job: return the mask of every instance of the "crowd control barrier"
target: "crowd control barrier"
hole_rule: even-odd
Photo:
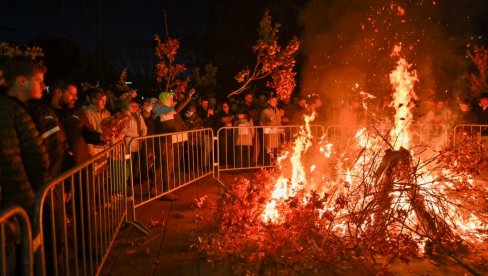
[[[38,194],[36,204],[36,215],[33,222],[33,230],[37,238],[41,241],[35,251],[35,275],[94,275],[98,273],[102,266],[117,234],[126,217],[126,163],[125,156],[127,151],[122,141],[105,150],[84,163],[64,173],[47,184]]]
[[[460,142],[468,140],[472,141],[473,139],[483,141],[488,141],[488,125],[484,124],[457,124],[453,129],[453,146],[457,146]]]
[[[0,271],[1,275],[16,275],[29,276],[33,275],[33,259],[32,240],[30,220],[27,213],[23,208],[16,206],[10,206],[1,211],[0,216]]]
[[[246,126],[224,127],[218,130],[216,138],[217,141],[215,146],[217,150],[216,155],[217,179],[222,171],[228,171],[252,169],[256,169],[270,167],[274,167],[276,158],[280,153],[284,144],[293,142],[303,125],[288,125],[284,126]],[[310,125],[310,130],[313,137],[320,138],[324,133],[324,128],[319,125]]]
[[[129,180],[130,186],[129,210],[132,210],[132,214],[129,214],[129,220],[135,223],[135,209],[154,200],[162,197],[174,191],[205,177],[213,174],[213,132],[211,128],[172,133],[139,137],[132,139],[127,146],[130,156],[130,160],[129,164],[130,168]]]

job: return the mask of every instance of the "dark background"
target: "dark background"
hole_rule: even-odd
[[[271,0],[183,0],[179,1],[77,0],[70,1],[54,0],[3,0],[0,15],[0,41],[39,46],[44,50],[44,63],[48,66],[47,83],[59,78],[83,81],[109,83],[116,82],[123,67],[128,67],[129,73],[128,79],[145,94],[152,94],[151,89],[155,84],[153,34],[165,35],[164,16],[165,12],[170,37],[181,40],[178,62],[183,63],[190,69],[212,63],[218,67],[216,93],[222,96],[238,86],[233,77],[239,70],[254,64],[255,57],[250,49],[257,39],[257,29],[265,8],[269,9],[274,21],[281,24],[280,39],[284,44],[294,35],[298,36],[304,43],[297,58],[298,91],[310,92],[321,85],[313,83],[310,70],[318,60],[314,55],[313,37],[325,33],[332,38],[324,49],[333,55],[339,47],[348,47],[339,39],[360,31],[361,20],[367,23],[368,16],[375,16],[374,10],[381,6],[389,6],[390,1]],[[430,40],[439,39],[430,43],[453,50],[444,55],[452,55],[465,60],[465,46],[470,43],[486,44],[488,16],[488,1],[482,0],[455,1],[451,0],[427,1],[413,1],[403,0],[400,4],[408,8],[405,17],[410,19],[424,30],[413,35]],[[436,64],[432,70],[452,78],[467,70],[473,70],[466,61],[462,67],[457,60],[454,66],[440,70]],[[331,67],[348,59],[337,53],[336,58],[329,66],[322,66],[323,71],[330,71]],[[436,27],[426,34],[424,24]],[[384,35],[392,39],[396,36],[386,30]],[[419,18],[429,20],[423,23]],[[337,22],[345,22],[338,26]]]

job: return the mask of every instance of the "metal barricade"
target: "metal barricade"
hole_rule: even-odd
[[[453,129],[453,135],[452,139],[454,147],[462,141],[469,140],[478,139],[482,141],[488,141],[488,125],[484,124],[457,124]]]
[[[27,212],[22,208],[18,206],[11,206],[1,211],[0,216],[0,271],[1,275],[21,275],[28,276],[33,275],[33,258],[32,241],[31,226]],[[20,250],[20,254],[17,254],[16,250]],[[15,271],[18,267],[21,271]]]
[[[329,142],[333,144],[335,149],[346,149],[356,143],[356,135],[359,130],[363,128],[367,128],[370,131],[389,140],[390,138],[390,130],[394,127],[388,124],[382,125],[331,125],[326,128],[326,136]],[[414,145],[419,145],[428,146],[436,149],[440,149],[448,145],[449,137],[449,132],[447,126],[442,124],[411,124],[409,127],[410,138]]]
[[[127,147],[130,149],[130,180],[131,194],[129,210],[132,210],[132,214],[129,214],[129,221],[135,221],[135,209],[145,204],[207,176],[213,174],[213,132],[211,128],[172,133],[139,137],[132,139]]]
[[[93,275],[98,273],[103,265],[115,238],[122,224],[125,220],[127,207],[126,198],[126,175],[125,144],[121,141],[105,150],[84,163],[64,173],[50,182],[38,193],[36,203],[36,215],[34,219],[33,230],[40,241],[35,248],[35,267],[36,275]]]
[[[413,134],[414,144],[419,145],[427,146],[437,150],[440,150],[444,148],[449,145],[449,130],[447,126],[443,124],[412,124],[409,132]]]
[[[215,165],[217,168],[217,178],[220,178],[220,171],[230,171],[237,170],[256,169],[275,166],[275,158],[280,154],[281,146],[286,143],[293,142],[303,125],[288,125],[284,126],[247,126],[225,127],[219,129],[217,133],[216,153],[217,161]],[[313,137],[320,138],[324,133],[324,128],[320,125],[310,125],[310,130]]]

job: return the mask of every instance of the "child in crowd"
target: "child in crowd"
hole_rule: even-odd
[[[246,112],[244,108],[239,108],[235,119],[234,126],[238,127],[235,131],[234,138],[235,136],[236,167],[250,167],[251,153],[251,148],[253,144],[253,139],[255,132],[254,125],[250,115]]]

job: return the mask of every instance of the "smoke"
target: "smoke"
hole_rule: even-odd
[[[345,1],[341,0],[310,0],[300,14],[299,21],[303,25],[302,48],[306,60],[301,73],[301,95],[320,94],[330,109],[334,110],[351,100],[360,98],[359,92],[363,91],[375,95],[380,103],[391,94],[392,90],[388,77],[398,59],[390,56],[395,45],[402,45],[402,54],[418,73],[419,82],[414,89],[421,100],[434,97],[450,98],[462,93],[459,83],[461,74],[466,71],[465,47],[466,41],[464,37],[447,36],[442,9],[436,1],[417,1],[401,0],[393,2],[374,0],[370,1],[360,0]]]

